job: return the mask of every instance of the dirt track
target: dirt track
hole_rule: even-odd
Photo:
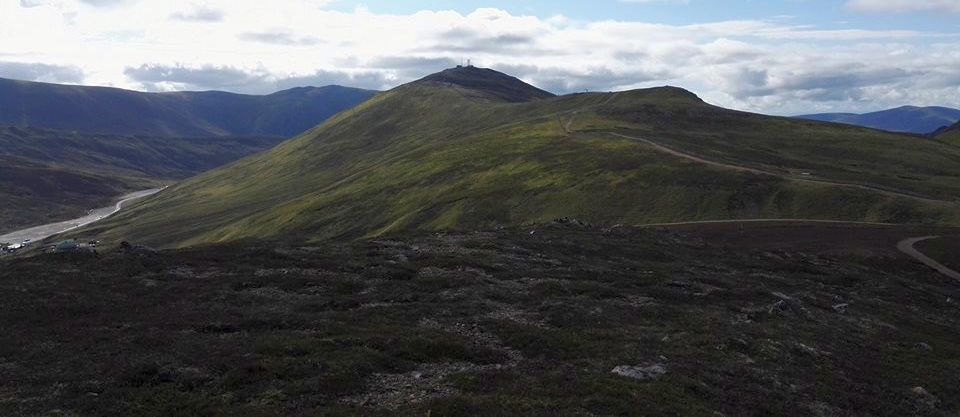
[[[941,236],[953,238],[960,237],[960,229],[945,227],[823,220],[785,219],[749,219],[741,220],[698,221],[641,225],[640,227],[668,229],[702,238],[709,242],[723,246],[769,250],[787,250],[830,255],[855,255],[889,257],[909,256],[946,276],[960,281],[960,274],[917,250],[915,244]],[[920,235],[926,237],[909,237]]]
[[[907,198],[934,203],[954,203],[951,201],[934,199],[892,190],[867,185],[841,182],[819,179],[798,178],[778,173],[747,167],[714,161],[673,149],[665,146],[649,139],[621,134],[612,132],[607,132],[608,134],[627,139],[638,141],[653,147],[662,152],[697,162],[709,165],[762,175],[776,176],[791,181],[820,184],[861,189],[880,193],[890,196]]]
[[[960,281],[960,273],[951,269],[944,265],[918,251],[915,247],[917,243],[928,240],[940,238],[939,236],[927,236],[907,239],[898,243],[897,248],[902,252],[914,258],[920,262],[932,268],[942,274],[957,280]]]

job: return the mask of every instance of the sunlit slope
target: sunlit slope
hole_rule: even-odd
[[[960,210],[952,200],[960,183],[960,150],[933,141],[909,144],[917,138],[851,127],[739,113],[710,106],[683,89],[663,88],[612,94],[584,94],[560,97],[533,97],[515,104],[490,90],[428,79],[391,90],[272,150],[188,180],[83,233],[164,246],[178,246],[239,239],[306,235],[317,239],[372,236],[412,229],[470,228],[549,221],[564,215],[601,223],[642,223],[743,218],[795,218],[960,224]],[[773,174],[709,164],[613,133],[656,140],[682,151]],[[820,179],[869,185],[861,188],[827,183]]]

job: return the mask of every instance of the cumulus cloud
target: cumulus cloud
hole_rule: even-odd
[[[125,75],[138,83],[140,89],[157,92],[191,90],[225,90],[242,93],[255,94],[265,94],[296,87],[311,86],[346,85],[376,90],[388,87],[396,81],[382,71],[363,71],[351,72],[335,70],[318,70],[305,74],[275,74],[263,68],[242,68],[227,66],[207,65],[196,67],[180,64],[169,65],[157,64],[146,64],[135,67],[127,67],[124,71]]]
[[[171,65],[153,64],[146,64],[136,67],[128,67],[124,69],[124,74],[151,90],[163,90],[175,87],[182,87],[188,89],[241,89],[261,81],[266,75],[261,72],[248,72],[241,69],[225,66],[208,65],[200,67],[191,67],[180,64]]]
[[[13,60],[83,68],[82,82],[156,91],[217,89],[250,93],[265,93],[294,86],[338,84],[375,89],[390,88],[471,59],[476,65],[497,68],[555,93],[612,90],[667,85],[686,87],[714,104],[745,110],[784,114],[840,110],[863,111],[906,104],[960,106],[960,34],[900,30],[823,28],[796,24],[792,19],[722,21],[693,25],[672,25],[612,20],[585,22],[561,16],[546,18],[515,15],[499,9],[479,9],[466,15],[450,11],[423,11],[406,15],[377,14],[361,8],[350,12],[329,10],[324,0],[203,0],[135,1],[120,7],[91,7],[74,0],[22,0],[0,3],[0,39],[17,39],[0,45],[0,53]],[[79,76],[52,72],[42,77],[77,80]]]
[[[241,33],[238,37],[242,40],[270,44],[296,46],[307,46],[322,43],[322,40],[309,36],[300,36],[281,30],[276,31],[254,32]]]
[[[50,65],[41,63],[0,62],[0,77],[20,80],[46,82],[59,83],[81,83],[84,79],[84,74],[82,70],[75,66]]]
[[[960,1],[956,0],[849,0],[846,5],[850,10],[865,12],[890,12],[897,13],[925,11],[943,11],[956,13],[960,13]]]
[[[170,18],[174,20],[193,22],[215,22],[222,21],[225,16],[225,12],[221,10],[201,5],[192,7],[188,10],[180,11],[176,11],[170,14]]]
[[[110,7],[132,2],[132,0],[79,0],[83,3],[91,5],[97,7]]]

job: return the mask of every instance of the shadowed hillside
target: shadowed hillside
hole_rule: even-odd
[[[319,239],[386,235],[412,229],[443,230],[543,222],[567,216],[598,223],[642,223],[741,218],[805,218],[887,222],[960,223],[956,196],[960,194],[960,149],[931,140],[855,127],[737,112],[711,106],[685,90],[670,87],[615,93],[579,94],[553,98],[532,94],[504,97],[504,91],[538,91],[517,85],[511,78],[476,69],[455,69],[388,91],[278,147],[186,181],[85,232],[114,240],[131,240],[166,246],[288,235]],[[489,79],[505,80],[490,88]]]
[[[899,108],[864,114],[838,113],[817,114],[797,116],[799,118],[813,120],[841,123],[892,131],[922,134],[927,134],[940,128],[957,122],[960,118],[960,109],[956,109],[941,107],[922,107],[907,106]]]
[[[263,96],[244,95],[213,91],[203,92],[148,93],[110,88],[60,85],[0,79],[0,125],[27,126],[94,133],[100,133],[187,137],[234,136],[294,136],[325,120],[336,113],[354,106],[375,94],[371,91],[337,86],[297,88]]]
[[[0,233],[18,228],[73,218],[90,209],[106,205],[118,196],[130,192],[154,187],[162,183],[186,178],[271,147],[283,140],[278,137],[222,138],[165,138],[74,133],[34,128],[0,127],[0,201],[4,201],[0,213]]]

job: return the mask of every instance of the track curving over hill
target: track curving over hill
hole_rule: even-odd
[[[960,273],[927,256],[915,248],[915,245],[924,241],[941,238],[939,236],[926,236],[907,239],[900,242],[897,246],[900,251],[912,257],[918,261],[946,276],[954,279],[960,282]]]

